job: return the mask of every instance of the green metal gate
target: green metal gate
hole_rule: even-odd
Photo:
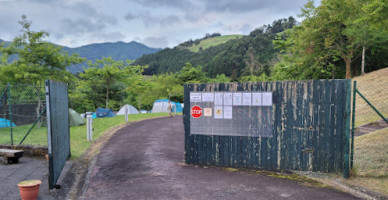
[[[308,81],[241,83],[209,84],[193,84],[185,85],[184,97],[185,101],[184,113],[185,135],[185,162],[189,164],[195,164],[266,169],[271,170],[292,170],[334,172],[343,172],[346,178],[349,174],[349,139],[351,84],[351,80],[316,80]],[[227,100],[225,96],[230,94],[233,98],[233,106],[217,106],[216,97],[224,95],[224,105]],[[239,98],[247,97],[248,104],[234,105],[235,96]],[[263,102],[262,106],[254,106],[253,101],[254,96],[259,96]],[[264,94],[271,97],[271,103],[264,106]],[[218,109],[224,113],[224,119],[216,119]]]
[[[46,104],[48,139],[49,168],[49,188],[52,189],[54,188],[64,166],[66,161],[70,156],[70,134],[68,113],[68,94],[67,85],[63,83],[49,80],[45,80],[46,94]]]

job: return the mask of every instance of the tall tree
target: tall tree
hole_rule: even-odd
[[[22,35],[15,37],[9,45],[0,45],[1,58],[0,65],[0,78],[3,83],[9,82],[12,83],[21,83],[42,84],[45,79],[51,79],[66,82],[70,82],[74,78],[66,69],[66,67],[82,62],[82,58],[75,54],[69,55],[65,52],[61,51],[61,47],[54,45],[44,40],[50,35],[44,31],[35,32],[30,30],[31,22],[27,21],[27,17],[23,14],[22,19],[19,23],[22,27]],[[14,60],[10,59],[11,55]]]
[[[96,63],[89,63],[89,68],[85,69],[83,73],[80,74],[80,77],[86,81],[85,83],[91,88],[95,86],[104,88],[105,92],[105,108],[109,108],[109,96],[111,88],[118,82],[122,80],[126,75],[125,71],[126,69],[123,61],[116,61],[109,57],[96,61]]]
[[[375,46],[378,42],[377,40],[379,33],[372,30],[365,17],[366,12],[362,11],[364,7],[368,7],[370,2],[365,0],[322,0],[320,6],[315,7],[312,1],[309,1],[302,10],[301,16],[305,18],[300,25],[296,27],[291,31],[285,33],[289,36],[285,41],[283,37],[279,37],[275,42],[278,48],[284,48],[281,62],[275,67],[275,71],[278,75],[283,73],[281,69],[283,68],[291,72],[298,74],[303,74],[301,78],[327,78],[330,73],[332,78],[337,76],[336,72],[340,72],[345,71],[345,78],[351,78],[352,63],[362,52],[361,50],[364,46],[364,53],[368,45]],[[340,69],[341,61],[345,64],[345,70]]]
[[[68,83],[74,80],[74,76],[66,70],[66,67],[79,63],[84,60],[75,54],[71,55],[61,51],[61,48],[44,40],[50,35],[44,31],[35,32],[30,30],[31,24],[23,14],[22,19],[19,23],[22,26],[21,35],[14,38],[12,42],[8,45],[0,44],[0,51],[1,55],[0,66],[0,81],[3,83],[20,83],[33,84],[38,101],[36,112],[37,118],[43,110],[41,87],[45,79],[48,79],[60,81]],[[37,127],[40,127],[42,121],[40,121]]]

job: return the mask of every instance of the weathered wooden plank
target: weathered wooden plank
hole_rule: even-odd
[[[311,164],[312,166],[312,171],[318,171],[317,161],[315,160],[318,160],[319,150],[319,145],[318,147],[319,141],[319,134],[320,128],[319,130],[319,125],[318,121],[319,121],[318,115],[319,103],[319,93],[320,91],[319,81],[315,80],[313,82],[313,92],[312,111],[313,109],[312,116],[312,126],[314,127],[314,131],[312,135],[312,146],[314,147],[314,151],[313,151]]]

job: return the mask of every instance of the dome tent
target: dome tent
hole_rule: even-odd
[[[129,114],[138,114],[139,112],[134,106],[127,104],[123,106],[122,106],[118,112],[117,111],[117,115],[125,115],[125,110],[127,107],[128,113]]]
[[[80,125],[85,124],[84,120],[80,115],[79,113],[78,113],[74,110],[73,109],[69,108],[69,122],[70,126],[76,126]]]
[[[111,111],[113,110],[101,108],[97,108],[96,112],[95,113],[95,114],[97,118],[110,117],[115,117],[115,114]]]
[[[160,100],[156,100],[153,105],[152,110],[151,112],[153,113],[168,112],[168,99],[158,99]],[[182,109],[183,111],[181,104],[173,101],[171,101],[172,107],[172,112],[175,112],[175,108],[177,113],[178,112],[182,112]]]
[[[0,128],[9,127],[11,126],[11,124],[10,120],[2,118],[0,118]],[[15,127],[16,126],[12,121],[12,127]]]

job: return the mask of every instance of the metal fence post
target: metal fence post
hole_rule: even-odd
[[[358,82],[354,81],[353,90],[353,97],[352,120],[352,124],[351,141],[351,156],[350,165],[350,169],[353,169],[353,165],[354,151],[354,141],[355,125],[355,115],[356,99],[356,93],[357,89],[356,88],[357,83]]]
[[[87,141],[91,141],[93,140],[92,137],[92,133],[93,129],[92,126],[93,120],[91,115],[87,115]]]
[[[11,145],[13,145],[13,129],[12,122],[13,124],[12,115],[12,104],[11,97],[10,84],[9,82],[7,86],[8,90],[8,97],[9,113],[10,126],[11,140]]]
[[[129,108],[125,107],[125,121],[128,122],[128,109]]]

